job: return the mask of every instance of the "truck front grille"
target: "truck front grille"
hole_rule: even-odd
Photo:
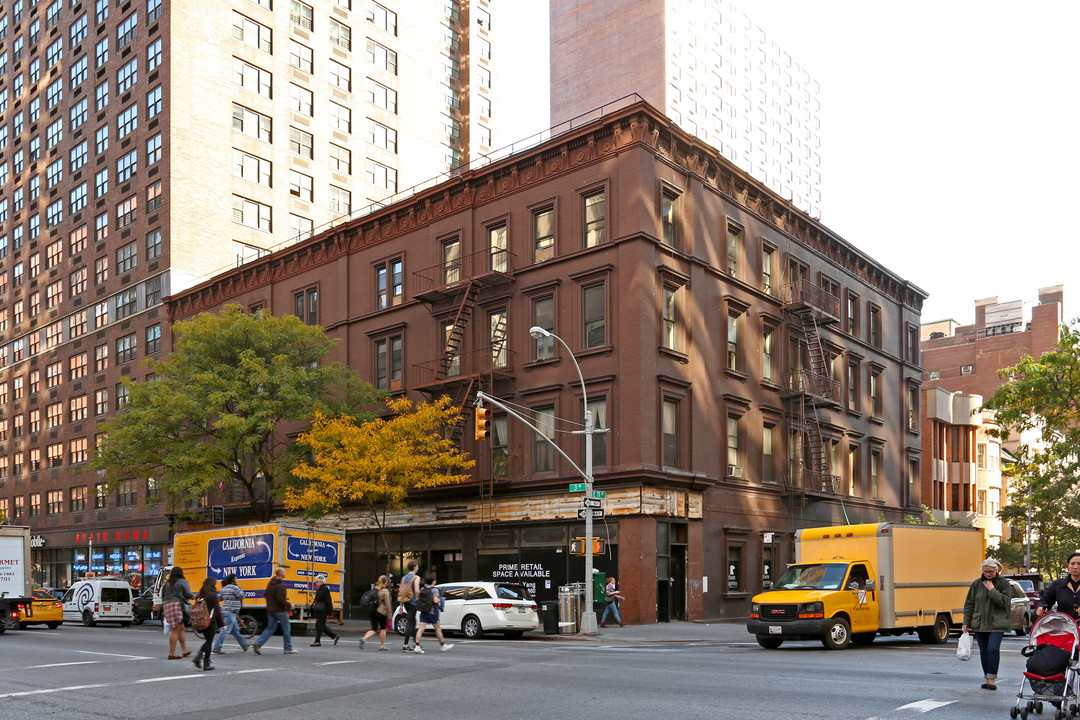
[[[794,621],[797,617],[797,604],[760,604],[759,616],[762,621],[779,622]]]

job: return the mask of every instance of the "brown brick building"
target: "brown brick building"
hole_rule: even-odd
[[[316,303],[316,320],[340,341],[334,356],[380,387],[418,399],[447,393],[468,410],[479,389],[514,404],[580,464],[583,444],[571,432],[584,413],[575,364],[560,345],[533,340],[527,329],[536,324],[563,337],[579,361],[597,424],[612,431],[596,444],[596,486],[607,494],[595,532],[609,542],[596,567],[618,577],[627,599],[623,615],[634,622],[747,615],[750,596],[770,583],[774,564],[792,559],[793,530],[810,525],[898,518],[918,501],[919,309],[926,294],[784,202],[644,103],[599,112],[597,120],[523,152],[460,176],[295,246],[239,267],[167,300],[172,320],[235,303],[285,314]],[[583,577],[583,560],[566,555],[570,538],[583,535],[581,496],[566,491],[580,476],[519,421],[496,411],[490,443],[473,443],[470,421],[455,430],[480,462],[470,484],[415,496],[408,510],[391,519],[393,563],[418,555],[441,579],[516,577],[534,583],[539,599],[553,599],[558,585]],[[328,519],[349,531],[349,599],[353,603],[383,563],[371,522],[356,511]]]
[[[942,520],[947,517],[985,528],[990,546],[1008,537],[1008,530],[996,515],[1008,501],[1008,478],[1002,474],[1002,453],[1014,451],[1019,441],[1015,437],[1003,443],[985,431],[995,425],[992,414],[977,411],[1002,383],[997,371],[1016,364],[1025,354],[1036,358],[1055,347],[1063,318],[1063,285],[1038,289],[1038,303],[1030,308],[1030,319],[1026,321],[1022,301],[1000,302],[996,296],[975,301],[975,323],[963,327],[951,319],[921,325],[923,377],[923,455],[921,489],[924,504]]]

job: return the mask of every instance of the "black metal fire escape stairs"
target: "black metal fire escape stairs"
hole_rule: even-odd
[[[802,367],[802,358],[792,358],[792,369],[783,375],[781,392],[786,404],[787,416],[794,446],[789,448],[792,460],[782,478],[793,500],[802,504],[825,495],[836,495],[839,477],[829,473],[824,440],[821,427],[821,413],[840,404],[840,385],[831,377],[821,338],[821,326],[838,322],[839,300],[821,288],[811,285],[808,280],[799,280],[786,286],[783,312],[789,333],[800,334],[805,343],[808,368]]]
[[[450,431],[451,439],[460,446],[467,430],[473,423],[473,406],[479,391],[495,394],[496,381],[513,378],[507,342],[507,322],[505,312],[489,327],[475,328],[474,323],[487,319],[474,316],[482,290],[495,288],[513,280],[511,273],[487,269],[488,253],[484,252],[461,258],[454,268],[453,281],[447,282],[445,265],[435,266],[415,273],[418,293],[414,296],[429,305],[435,317],[448,318],[445,341],[441,355],[435,360],[414,365],[415,382],[412,388],[433,397],[448,394],[459,408],[460,418]],[[478,463],[476,473],[482,499],[489,499],[493,493],[494,479]],[[469,350],[469,331],[472,326],[474,339],[481,337],[489,341],[485,347]]]

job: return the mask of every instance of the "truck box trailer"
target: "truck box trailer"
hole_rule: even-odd
[[[820,639],[827,649],[845,649],[850,642],[869,643],[878,635],[916,633],[923,643],[945,643],[951,629],[963,623],[963,609],[969,584],[977,577],[985,548],[984,534],[980,528],[915,525],[882,522],[856,525],[802,529],[796,532],[796,562],[787,568],[770,591],[754,596],[747,628],[764,648],[778,648],[785,639]]]
[[[309,608],[314,596],[316,576],[324,574],[335,608],[341,608],[345,549],[345,536],[342,531],[299,523],[271,522],[251,526],[219,528],[179,533],[174,538],[174,564],[181,567],[193,591],[197,592],[205,577],[213,577],[220,582],[233,573],[245,595],[241,617],[248,633],[255,632],[266,626],[265,589],[276,568],[283,567],[286,572],[285,582],[288,600],[293,606],[290,616],[291,623],[301,634],[316,621]],[[155,617],[160,617],[161,592],[172,566],[163,567],[154,587]]]
[[[0,634],[9,629],[18,628],[21,608],[30,608],[32,601],[30,532],[28,527],[0,526]]]

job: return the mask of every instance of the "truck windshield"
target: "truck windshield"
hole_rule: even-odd
[[[840,589],[848,567],[847,563],[823,563],[819,564],[796,565],[790,567],[780,576],[773,589],[783,590],[798,589],[833,590]]]

